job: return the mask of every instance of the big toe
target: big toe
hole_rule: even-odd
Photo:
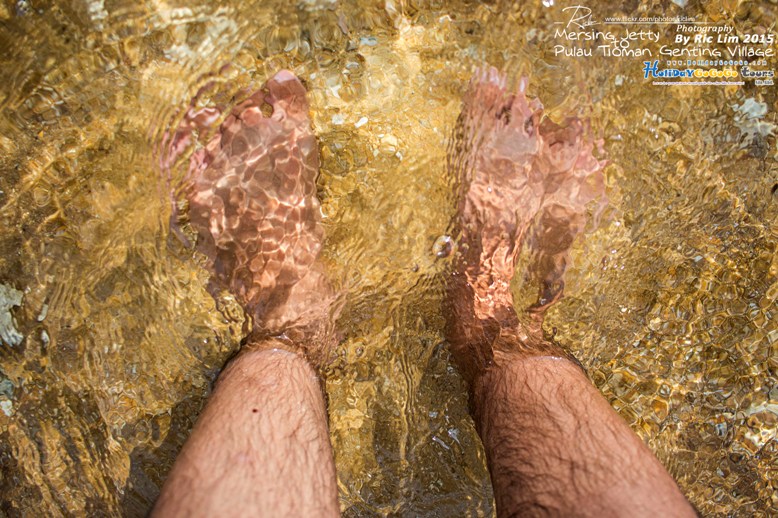
[[[300,80],[291,72],[287,70],[281,70],[266,83],[268,93],[266,101],[273,106],[273,115],[275,118],[290,117],[307,117],[308,105],[306,98],[306,91]]]

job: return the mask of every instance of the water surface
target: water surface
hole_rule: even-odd
[[[492,515],[493,503],[482,449],[467,412],[464,384],[450,364],[443,338],[442,275],[450,263],[436,256],[434,244],[447,230],[456,205],[445,163],[446,145],[471,74],[483,62],[501,68],[514,83],[522,74],[530,77],[529,94],[540,98],[552,119],[572,115],[590,119],[610,163],[605,170],[609,207],[574,244],[563,300],[550,311],[546,327],[581,360],[608,400],[661,458],[694,504],[707,516],[766,516],[778,512],[777,427],[778,419],[778,259],[775,251],[778,209],[774,88],[650,88],[636,72],[635,60],[587,61],[553,56],[551,39],[561,6],[552,2],[256,1],[205,2],[21,0],[0,4],[0,107],[0,326],[4,330],[0,352],[0,502],[7,515],[143,515],[151,505],[221,366],[239,347],[245,316],[230,296],[210,297],[204,260],[169,232],[169,185],[160,172],[159,146],[204,84],[218,85],[203,103],[237,104],[239,91],[258,86],[283,67],[292,70],[307,86],[322,163],[318,184],[326,234],[323,258],[334,283],[349,296],[337,326],[345,336],[327,381],[332,440],[337,458],[342,507],[346,516]],[[623,7],[595,7],[598,18],[630,13],[699,15],[746,32],[774,26],[777,8],[769,3],[716,1],[701,6],[631,1]],[[518,274],[515,289],[523,304],[536,296],[535,287]]]

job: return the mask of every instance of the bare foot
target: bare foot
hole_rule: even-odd
[[[265,337],[274,337],[297,344],[319,344],[327,342],[322,335],[327,335],[331,290],[316,260],[322,247],[323,231],[315,181],[319,165],[318,146],[311,129],[305,88],[292,73],[284,70],[269,80],[263,88],[235,107],[210,140],[193,153],[184,186],[190,223],[198,233],[197,249],[205,255],[212,274],[209,288],[212,294],[227,288],[253,320],[252,341]],[[195,140],[198,133],[214,123],[222,115],[218,108],[193,109],[188,112],[171,143],[171,156],[179,154]],[[308,345],[306,353],[320,361],[327,351],[311,351]]]
[[[515,92],[507,90],[504,76],[491,67],[476,73],[465,96],[449,155],[449,170],[459,180],[460,202],[454,225],[459,237],[459,247],[449,287],[448,335],[452,350],[466,377],[476,376],[492,363],[497,351],[520,352],[524,354],[566,356],[563,350],[543,337],[542,322],[545,309],[561,296],[567,251],[585,223],[585,204],[602,196],[602,164],[592,156],[593,145],[587,137],[585,124],[576,118],[569,118],[560,126],[543,117],[543,108],[539,101],[527,99],[523,93],[527,83],[523,79]],[[529,310],[530,317],[520,324],[510,287],[519,253],[532,229],[530,242],[535,254],[531,272],[542,284],[538,302]]]

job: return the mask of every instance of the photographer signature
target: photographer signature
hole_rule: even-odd
[[[562,8],[562,11],[572,11],[571,16],[566,25],[565,28],[569,28],[571,24],[576,26],[581,29],[585,29],[585,28],[599,23],[592,19],[592,10],[587,7],[579,5]],[[557,24],[561,24],[565,22],[554,22]]]

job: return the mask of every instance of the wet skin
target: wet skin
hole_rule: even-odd
[[[334,341],[334,333],[329,327],[333,294],[317,260],[324,236],[320,204],[316,194],[316,179],[319,167],[318,145],[312,131],[305,88],[290,71],[281,71],[231,111],[213,136],[193,153],[183,187],[188,203],[189,222],[198,235],[197,249],[206,256],[211,275],[209,289],[213,293],[228,289],[252,319],[251,341],[261,342],[263,338],[273,337],[307,354],[314,363],[324,362]],[[173,158],[195,142],[197,133],[204,133],[222,114],[215,108],[191,108],[170,143]],[[311,339],[322,346],[310,347]]]
[[[693,511],[663,467],[595,389],[573,358],[542,334],[543,311],[561,296],[567,250],[583,225],[586,204],[602,199],[602,164],[594,158],[584,122],[572,118],[559,125],[543,119],[540,103],[526,100],[522,88],[511,92],[496,69],[478,71],[467,92],[449,156],[450,172],[458,177],[460,202],[454,221],[459,244],[448,280],[447,333],[455,361],[470,384],[473,416],[487,453],[499,516],[693,516]],[[191,223],[198,234],[197,248],[207,257],[214,290],[229,289],[254,321],[245,350],[226,368],[173,469],[152,514],[156,516],[330,516],[338,514],[335,468],[328,438],[324,397],[314,367],[327,360],[334,336],[324,323],[332,321],[330,289],[316,263],[323,236],[315,191],[318,157],[303,86],[291,73],[283,70],[231,112],[212,139],[194,153],[185,183]],[[535,249],[532,271],[540,279],[541,292],[527,319],[518,319],[510,289],[519,251],[525,245]],[[171,142],[171,157],[193,144],[197,132],[219,118],[218,110],[190,110]],[[268,118],[261,111],[265,102],[274,110]]]
[[[493,68],[479,71],[467,91],[448,157],[449,174],[458,179],[460,201],[454,226],[459,245],[452,274],[448,282],[449,298],[447,336],[463,373],[470,379],[493,361],[493,351],[504,346],[564,357],[567,353],[542,337],[542,321],[545,310],[562,296],[563,277],[568,251],[576,235],[582,231],[588,203],[600,205],[604,202],[602,163],[592,156],[593,144],[586,134],[585,123],[575,118],[566,119],[563,127],[543,117],[542,105],[536,100],[529,101],[524,94],[525,81],[515,93],[507,90],[504,77]],[[529,271],[540,281],[541,293],[521,325],[518,320],[510,287],[516,268],[516,261],[523,246],[530,246],[534,255]]]
[[[544,336],[542,325],[545,310],[561,297],[567,253],[576,235],[582,231],[587,204],[603,203],[602,163],[593,157],[593,146],[582,121],[570,117],[561,126],[543,118],[541,103],[525,99],[523,82],[515,92],[507,88],[505,78],[493,68],[477,72],[466,94],[449,156],[449,171],[458,177],[461,193],[455,224],[459,237],[459,249],[448,284],[449,293],[447,333],[453,357],[470,384],[472,414],[486,451],[499,516],[691,516],[695,514],[666,470],[588,380],[581,366],[566,350]],[[519,319],[510,288],[521,246],[532,246],[533,260],[530,271],[540,282],[538,301]]]
[[[334,341],[330,316],[331,290],[316,261],[323,237],[315,180],[318,173],[318,148],[311,130],[305,91],[299,80],[288,71],[281,71],[231,112],[211,139],[193,153],[183,189],[188,200],[190,223],[198,235],[197,249],[206,256],[211,275],[210,291],[230,290],[252,320],[252,329],[241,352],[220,374],[215,389],[166,481],[152,516],[335,516],[339,514],[334,460],[327,427],[326,403],[315,367],[326,361]],[[213,109],[190,110],[171,141],[170,161],[195,142],[196,134],[218,119],[221,113]],[[272,109],[271,116],[263,116],[262,107]]]

